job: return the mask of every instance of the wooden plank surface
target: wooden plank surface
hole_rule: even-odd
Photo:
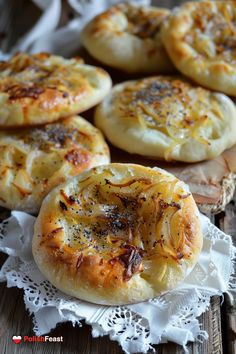
[[[85,325],[73,327],[70,323],[60,324],[55,330],[51,332],[51,336],[64,336],[64,343],[22,343],[18,346],[12,343],[11,339],[13,335],[33,335],[33,329],[32,318],[25,309],[22,290],[15,288],[8,289],[5,283],[0,283],[0,353],[9,354],[13,354],[18,353],[23,354],[34,353],[57,354],[77,353],[82,354],[121,354],[122,351],[118,344],[109,340],[107,336],[95,339],[91,337],[90,327]],[[220,297],[214,297],[211,302],[209,310],[200,317],[200,321],[202,325],[202,329],[207,330],[210,338],[202,343],[189,343],[188,348],[190,354],[236,354],[236,319],[235,321],[236,312],[235,301],[231,306],[228,298],[226,297],[223,307],[220,306]],[[25,33],[40,15],[40,11],[34,6],[30,0],[0,0],[0,49],[7,51],[16,41],[19,36]],[[236,238],[236,206],[232,203],[227,208],[225,215],[223,213],[216,218],[216,222],[222,229],[231,234]],[[183,353],[183,348],[172,343],[156,346],[158,354],[178,354]],[[172,7],[184,1],[170,0],[158,0],[154,3],[159,6]],[[61,19],[62,24],[66,22],[67,18],[73,17],[73,12],[68,5]],[[7,257],[4,254],[0,254],[0,267]],[[1,212],[0,215],[7,216]]]
[[[236,294],[234,294],[234,298],[232,300],[226,293],[225,300],[223,308],[223,320],[226,326],[225,331],[225,336],[224,340],[225,348],[225,352],[231,354],[236,354]],[[236,246],[236,193],[233,202],[229,204],[226,208],[225,214],[224,218],[221,219],[220,224],[221,228],[227,233],[231,235],[233,240],[234,245]]]

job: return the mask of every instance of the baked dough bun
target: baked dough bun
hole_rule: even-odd
[[[165,18],[169,15],[170,10],[152,7],[142,7],[124,3],[113,7],[93,19],[85,28],[82,33],[82,41],[85,47],[92,56],[103,63],[126,72],[133,73],[138,73],[142,72],[149,73],[169,73],[173,71],[174,67],[167,54],[161,41],[160,31],[160,27]]]
[[[100,102],[109,91],[111,87],[111,80],[109,76],[106,72],[99,68],[83,64],[82,60],[72,59],[66,59],[46,53],[42,53],[31,55],[20,53],[13,56],[8,62],[0,62],[0,126],[16,126],[40,124],[51,122],[70,115],[81,112]]]
[[[220,91],[236,97],[236,12],[236,1],[201,1],[199,2],[189,2],[174,10],[172,14],[167,20],[163,27],[162,34],[163,42],[171,59],[180,71],[200,84],[211,89]]]
[[[52,191],[45,199],[36,222],[33,240],[33,252],[34,258],[40,270],[51,283],[62,291],[77,298],[98,304],[119,305],[144,301],[176,287],[192,270],[198,258],[202,245],[202,238],[198,210],[193,198],[186,185],[175,177],[167,172],[158,168],[154,169],[132,164],[115,164],[97,167],[70,180]]]
[[[43,199],[51,189],[59,184],[64,182],[70,177],[76,175],[89,168],[110,162],[108,148],[100,132],[88,122],[80,117],[76,116],[67,118],[60,122],[39,127],[0,132],[0,205],[9,209],[15,209],[33,213],[37,213],[41,205]]]
[[[187,162],[195,162],[213,158],[232,146],[236,143],[236,109],[234,104],[225,94],[215,93],[194,85],[177,77],[158,76],[140,80],[124,82],[115,86],[111,92],[98,107],[95,114],[95,123],[105,134],[111,143],[126,151],[156,159],[175,160]]]

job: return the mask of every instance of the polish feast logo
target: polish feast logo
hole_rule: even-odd
[[[15,344],[19,344],[21,342],[22,338],[21,336],[15,336],[15,334],[12,338],[12,340]]]
[[[12,340],[15,344],[19,344],[23,341],[24,342],[63,342],[63,336],[58,337],[44,336],[23,336],[23,337],[19,335],[19,336],[14,335],[12,338]]]

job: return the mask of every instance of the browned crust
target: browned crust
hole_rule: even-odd
[[[98,15],[93,19],[89,32],[90,36],[99,36],[101,32],[106,31],[114,31],[116,35],[122,35],[122,31],[116,29],[115,23],[112,29],[113,20],[114,16],[124,16],[127,18],[128,24],[127,28],[124,31],[132,34],[142,39],[154,37],[160,30],[160,26],[162,22],[166,19],[170,12],[168,9],[166,9],[151,7],[133,6],[129,4],[119,4]]]

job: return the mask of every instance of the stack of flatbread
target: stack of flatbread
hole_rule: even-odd
[[[110,90],[111,80],[108,74],[102,69],[86,65],[79,59],[66,59],[44,53],[30,55],[19,53],[12,57],[10,61],[0,63],[0,205],[10,209],[16,209],[34,213],[38,212],[43,199],[52,188],[65,181],[68,177],[76,175],[82,171],[91,167],[110,162],[109,150],[100,132],[87,121],[76,114],[84,111],[100,102]]]
[[[96,111],[95,122],[103,131],[112,144],[126,151],[156,159],[164,159],[168,161],[198,162],[216,157],[236,143],[236,112],[234,103],[226,94],[236,96],[236,5],[234,1],[205,1],[186,3],[170,12],[163,9],[138,7],[126,4],[121,4],[96,17],[85,28],[82,35],[83,42],[90,54],[103,63],[129,73],[150,74],[163,74],[159,76],[154,76],[117,84]],[[171,76],[165,76],[173,72],[175,67],[175,73]]]
[[[236,178],[234,150],[236,146],[235,110],[236,82],[235,76],[236,62],[235,1],[196,1],[186,3],[171,11],[154,7],[137,7],[126,4],[121,4],[112,8],[98,16],[87,25],[82,34],[83,43],[89,53],[97,60],[110,67],[123,71],[123,83],[115,72],[118,83],[96,111],[95,123],[105,134],[108,140],[114,145],[128,153],[119,155],[119,161],[142,160],[144,164],[153,165],[150,159],[159,160],[158,164],[174,174],[179,167],[179,176],[192,185],[191,189],[202,210],[216,213],[223,210],[233,196]],[[113,149],[113,154],[119,151]]]
[[[233,100],[226,95],[236,95],[236,3],[232,1],[203,1],[187,3],[172,11],[150,7],[140,7],[124,3],[111,8],[94,18],[83,30],[82,39],[85,48],[98,62],[126,73],[128,81],[122,82],[111,88],[111,80],[108,74],[101,69],[89,66],[76,59],[69,60],[43,53],[34,55],[18,54],[9,61],[0,64],[0,158],[0,204],[5,207],[37,212],[45,196],[36,224],[33,242],[33,253],[37,264],[46,277],[59,289],[78,298],[100,304],[126,304],[145,300],[178,286],[194,267],[202,248],[202,234],[198,210],[187,185],[166,171],[133,164],[109,164],[109,152],[100,132],[84,119],[75,115],[101,102],[95,110],[95,125],[100,128],[111,143],[124,151],[157,160],[178,161],[192,163],[215,158],[236,143],[236,110]]]

